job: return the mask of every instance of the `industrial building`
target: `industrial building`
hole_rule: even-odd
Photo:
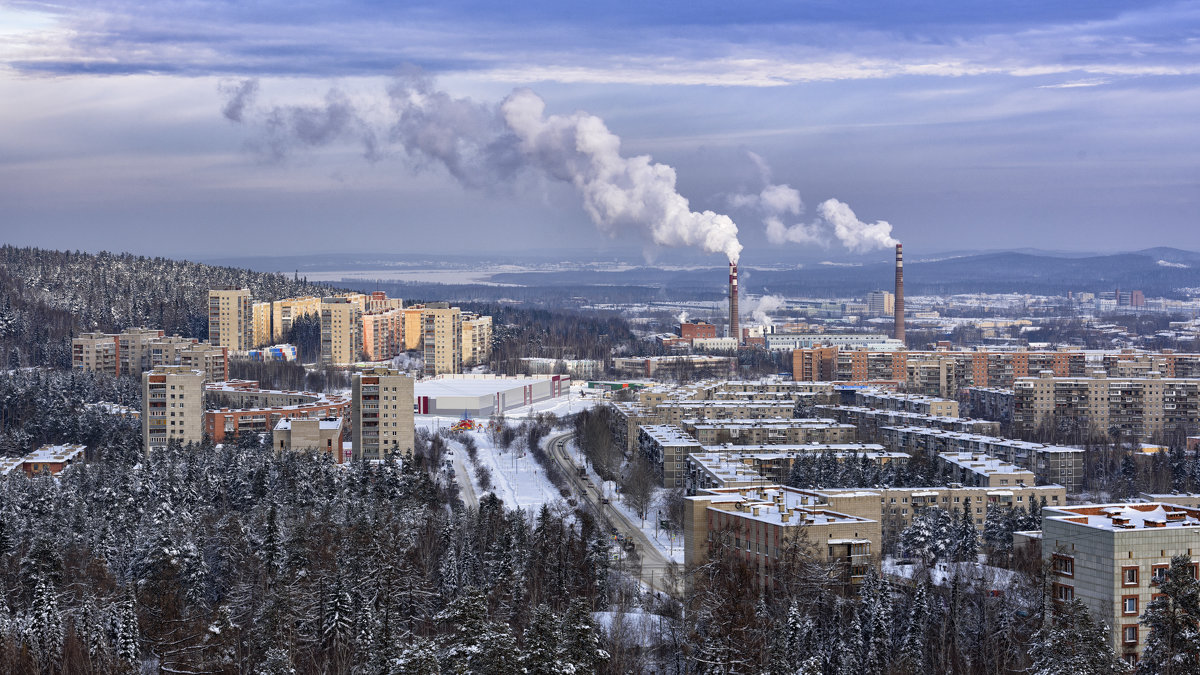
[[[444,375],[418,382],[415,387],[416,407],[418,414],[453,416],[486,417],[503,414],[536,403],[561,397],[569,393],[571,378],[564,375],[553,375],[542,377],[514,377],[478,374],[462,374],[458,375]]]

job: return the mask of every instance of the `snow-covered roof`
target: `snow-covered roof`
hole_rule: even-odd
[[[1113,531],[1164,528],[1200,527],[1200,510],[1187,508],[1172,504],[1158,503],[1121,503],[1084,505],[1068,507],[1056,507],[1045,512],[1045,518],[1059,522],[1076,524],[1098,529]]]

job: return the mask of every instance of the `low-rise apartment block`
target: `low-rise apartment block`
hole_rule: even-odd
[[[0,458],[0,477],[4,477],[15,471],[21,471],[28,476],[36,476],[44,474],[57,475],[68,465],[85,459],[87,446],[74,444],[64,444],[62,445],[45,445],[21,457],[10,457]]]
[[[856,430],[852,425],[839,423],[832,419],[799,419],[791,418],[763,419],[698,419],[684,419],[680,425],[689,434],[704,445],[730,444],[735,445],[759,445],[825,443],[849,443],[855,440]]]
[[[1186,555],[1194,562],[1194,568],[1200,569],[1200,510],[1167,503],[1153,502],[1066,506],[1044,510],[1040,540],[1042,557],[1052,565],[1053,597],[1059,601],[1081,600],[1095,618],[1109,626],[1112,647],[1130,663],[1135,664],[1146,644],[1147,628],[1138,621],[1156,594],[1156,586],[1168,569],[1173,555]]]
[[[795,464],[806,460],[815,461],[820,458],[830,457],[839,462],[852,461],[883,465],[894,462],[901,465],[909,461],[909,454],[888,451],[878,444],[812,444],[772,446],[706,446],[686,456],[686,486],[690,492],[702,489],[732,487],[750,484],[787,483]]]
[[[350,411],[350,397],[341,394],[261,389],[255,380],[236,380],[206,384],[205,390],[210,406],[204,413],[204,430],[215,443],[229,442],[240,433],[264,433],[274,430],[283,419],[320,419],[342,417]]]
[[[911,426],[948,431],[983,434],[999,434],[1001,425],[995,421],[955,417],[944,417],[904,411],[875,409],[858,406],[829,406],[821,405],[815,407],[817,413],[842,423],[854,426],[857,430],[859,439],[865,440],[878,438],[884,428],[891,426]]]
[[[944,453],[936,456],[938,464],[951,476],[950,480],[967,486],[997,488],[1005,488],[1015,486],[1036,484],[1036,477],[1033,472],[997,458],[976,453]]]
[[[638,436],[638,448],[640,453],[654,469],[662,487],[684,487],[687,470],[687,456],[702,449],[700,443],[677,426],[671,425],[647,425],[639,427]]]
[[[319,419],[315,418],[280,419],[274,427],[272,436],[274,445],[277,452],[311,449],[330,454],[338,464],[350,459],[348,453],[343,453],[343,417]]]
[[[977,528],[982,531],[985,524],[987,507],[1038,509],[1043,502],[1048,506],[1066,505],[1066,489],[1060,485],[1032,486],[1013,486],[1000,489],[955,485],[950,486],[863,489],[859,488],[823,488],[799,491],[812,504],[880,521],[888,532],[895,534],[910,526],[915,515],[925,508],[940,508],[952,513],[956,509],[969,508]]]
[[[1032,434],[1042,424],[1073,424],[1085,431],[1108,436],[1118,435],[1124,440],[1143,440],[1160,433],[1186,435],[1200,428],[1200,379],[1161,378],[1154,372],[1143,378],[1110,378],[1101,371],[1093,371],[1092,377],[1061,378],[1045,371],[1036,377],[1018,379],[1014,384],[1013,417],[1014,431],[1019,434]]]
[[[1080,448],[1050,445],[984,435],[908,426],[882,427],[879,432],[880,440],[890,449],[917,454],[967,453],[992,456],[1030,470],[1042,481],[1064,485],[1072,494],[1083,490],[1084,462],[1084,450]]]
[[[760,584],[767,588],[773,586],[772,571],[785,563],[791,554],[790,547],[801,547],[823,560],[840,562],[840,578],[844,591],[851,592],[863,580],[872,567],[877,568],[881,534],[880,523],[875,520],[802,504],[800,491],[780,485],[706,490],[689,498],[684,520],[685,564],[689,566],[703,564],[714,544],[727,545],[753,567]]]

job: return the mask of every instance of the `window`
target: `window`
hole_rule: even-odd
[[[1136,644],[1138,641],[1138,625],[1127,625],[1123,627],[1122,636],[1124,644]]]
[[[1053,554],[1053,568],[1056,574],[1069,577],[1073,576],[1074,568],[1074,557],[1061,554]]]
[[[1057,583],[1053,585],[1053,595],[1054,599],[1060,602],[1071,602],[1074,598],[1074,591],[1073,586]]]
[[[1122,597],[1122,615],[1138,615],[1138,596],[1134,595]]]
[[[1138,567],[1134,566],[1123,566],[1121,569],[1121,574],[1122,586],[1134,586],[1138,585]]]
[[[1156,585],[1165,581],[1167,572],[1169,568],[1169,564],[1156,564],[1151,566],[1152,570],[1150,582],[1151,584]]]

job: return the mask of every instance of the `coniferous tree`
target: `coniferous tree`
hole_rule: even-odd
[[[1140,675],[1192,675],[1200,672],[1200,582],[1195,577],[1195,568],[1188,555],[1175,555],[1163,580],[1159,583],[1158,594],[1146,607],[1141,622],[1149,631],[1138,669]]]
[[[1094,620],[1081,600],[1075,599],[1067,603],[1056,604],[1046,624],[1033,635],[1030,653],[1033,662],[1028,671],[1036,675],[1115,675],[1128,671],[1127,667],[1112,650],[1107,628],[1103,623]]]

